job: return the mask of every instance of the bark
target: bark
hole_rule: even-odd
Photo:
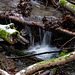
[[[65,8],[69,10],[70,11],[75,15],[75,5],[74,5],[69,2],[65,0],[59,0],[59,5],[60,5]]]
[[[65,55],[55,59],[51,59],[39,62],[28,67],[22,70],[15,75],[30,75],[35,72],[41,69],[47,68],[50,67],[54,66],[52,67],[56,66],[66,64],[64,63],[70,62],[74,60],[75,60],[75,51],[70,53],[69,53]]]
[[[63,34],[70,36],[75,36],[75,32],[70,31],[62,28],[60,27],[55,29],[57,30],[56,31]]]

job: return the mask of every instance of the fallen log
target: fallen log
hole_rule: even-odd
[[[15,54],[13,55],[23,56],[28,54],[26,53],[24,53],[24,52],[20,50],[14,49],[3,44],[1,44],[2,48],[9,54]]]
[[[41,69],[47,68],[50,67],[48,68],[52,67],[65,64],[66,63],[70,62],[74,60],[75,60],[75,51],[73,52],[71,52],[65,55],[55,59],[51,59],[40,62],[34,64],[24,69],[17,73],[16,74],[16,75],[20,75],[24,74],[25,75],[29,75]]]
[[[59,0],[59,5],[67,9],[75,15],[75,5],[71,3],[66,0]]]
[[[0,38],[1,38],[10,43],[10,44],[14,44],[18,38],[16,37],[18,33],[18,36],[20,34],[19,31],[18,31],[14,28],[14,24],[12,22],[11,24],[5,25],[0,25]]]
[[[12,57],[8,57],[8,58],[15,59],[21,58],[30,57],[38,55],[46,54],[53,53],[58,53],[62,51],[60,50],[61,51],[56,51],[46,52],[34,54],[26,55],[26,54],[23,56]]]
[[[50,27],[46,28],[45,28],[45,24],[42,23],[44,22],[39,22],[31,21],[27,21],[19,17],[11,16],[5,17],[7,16],[0,15],[0,19],[6,20],[5,19],[5,18],[9,20],[11,20],[11,22],[15,22],[14,21],[24,26],[28,25],[31,26],[36,26],[40,28],[43,28],[44,30],[53,31],[55,30],[56,31],[60,33],[67,34],[65,35],[71,36],[75,36],[75,32],[70,31],[62,28],[63,27],[58,27],[59,25],[55,27],[52,27],[53,25],[49,28]]]
[[[13,23],[6,25],[0,25],[0,38],[4,39],[6,41],[11,44],[12,44],[16,43],[18,39],[19,39],[26,43],[29,43],[29,41],[24,38],[20,35],[19,31],[16,30]]]
[[[70,31],[62,28],[60,27],[55,29],[57,30],[55,31],[59,31],[57,32],[70,36],[75,36],[75,32]]]
[[[11,75],[9,74],[5,71],[1,69],[0,70],[0,75]]]

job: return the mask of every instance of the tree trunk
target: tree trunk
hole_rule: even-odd
[[[63,7],[67,9],[73,13],[75,16],[75,5],[74,5],[71,3],[65,0],[59,0],[59,4]]]
[[[50,67],[54,66],[53,67],[55,66],[62,65],[68,62],[70,62],[74,60],[75,60],[75,51],[70,53],[69,53],[65,55],[55,59],[51,59],[40,62],[39,62],[28,67],[22,70],[15,75],[30,75],[35,72],[41,69],[47,68]]]

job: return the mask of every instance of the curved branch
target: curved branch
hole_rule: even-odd
[[[75,60],[75,51],[70,53],[69,53],[65,55],[55,59],[51,59],[40,62],[39,62],[28,67],[22,70],[15,75],[22,75],[22,74],[26,75],[30,75],[35,72],[41,69],[47,68],[52,66],[56,66],[66,64],[64,63],[70,62],[74,60]]]

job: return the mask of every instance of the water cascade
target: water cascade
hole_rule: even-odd
[[[43,31],[41,31],[41,29],[39,29],[39,36],[40,36],[40,39],[41,40],[40,43],[35,43],[35,45],[34,46],[32,45],[30,46],[30,48],[27,50],[28,53],[36,54],[36,53],[42,53],[42,52],[50,52],[50,51],[56,51],[57,50],[58,51],[59,49],[55,47],[53,47],[51,46],[50,41],[51,41],[51,32],[43,30]],[[52,54],[42,54],[42,55],[37,55],[37,56],[34,56],[43,60],[46,60],[51,58],[52,59],[52,58],[58,57],[59,55],[58,53],[52,53]],[[43,32],[43,35],[42,35],[42,32]],[[43,36],[43,39],[42,39],[42,36]],[[32,40],[33,41],[34,39]],[[31,38],[31,37],[30,37]],[[42,40],[41,39],[42,39]]]

